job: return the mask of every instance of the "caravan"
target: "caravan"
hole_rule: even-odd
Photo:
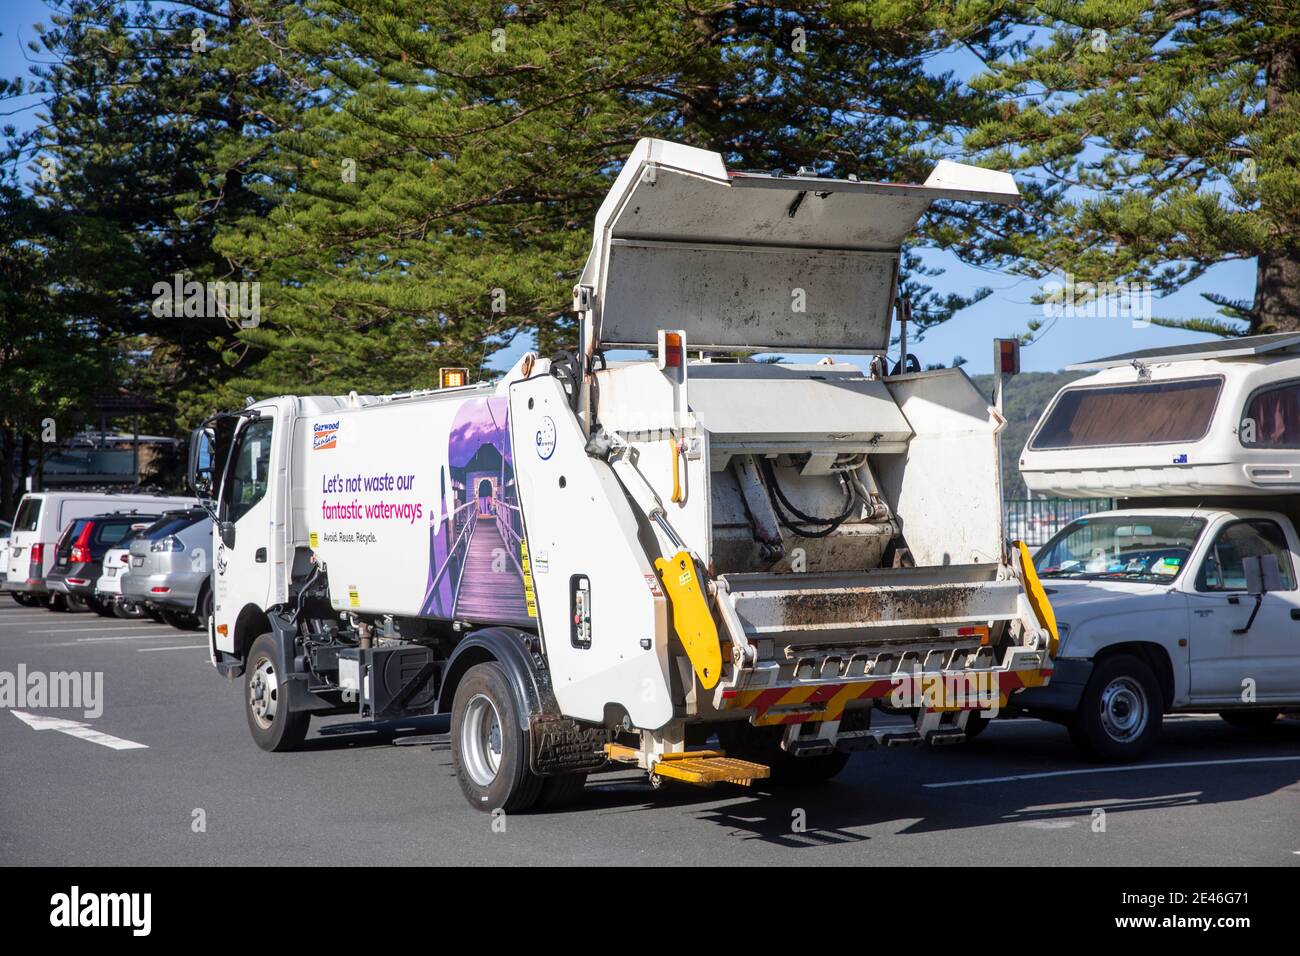
[[[1057,615],[1061,644],[1051,687],[1027,691],[1013,702],[1016,709],[1067,724],[1077,745],[1104,760],[1136,760],[1154,745],[1164,714],[1175,711],[1215,711],[1234,726],[1262,727],[1300,706],[1300,536],[1300,334],[1277,334],[1122,355],[1074,366],[1101,370],[1062,389],[1046,409],[1020,457],[1021,474],[1030,490],[1065,497],[1114,497],[1120,508],[1073,521],[1037,552],[1034,562]]]

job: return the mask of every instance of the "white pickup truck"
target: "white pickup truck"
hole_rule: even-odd
[[[1137,760],[1154,745],[1166,712],[1216,712],[1233,725],[1261,728],[1287,712],[1300,711],[1300,536],[1300,356],[1300,335],[1272,335],[1119,356],[1077,366],[1103,370],[1062,389],[1045,411],[1019,461],[1029,489],[1063,497],[1115,497],[1121,509],[1095,514],[1071,522],[1036,553],[1034,562],[1056,615],[1061,643],[1051,686],[1027,691],[1013,702],[1012,710],[1064,722],[1076,744],[1095,758],[1113,761]]]

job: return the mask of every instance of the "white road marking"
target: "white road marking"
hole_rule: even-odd
[[[85,632],[103,632],[107,630],[118,630],[118,628],[101,626],[99,627],[71,628],[66,628],[47,630],[37,630],[30,632],[33,634],[61,634]],[[165,625],[157,625],[156,628],[162,633],[166,633],[169,628]]]
[[[139,648],[135,650],[139,652],[167,651],[171,650],[190,649],[188,650],[198,649],[207,651],[207,644],[190,644],[185,645]]]
[[[139,749],[148,749],[147,745],[131,741],[94,730],[87,723],[67,719],[30,714],[19,710],[12,710],[13,714],[34,730],[53,730],[116,750]]]
[[[1180,768],[1282,762],[1300,762],[1300,755],[1288,756],[1173,762],[1169,763],[1126,765],[1086,768],[984,778],[923,784],[924,788],[944,788],[1009,782],[1098,773],[1111,773]]]

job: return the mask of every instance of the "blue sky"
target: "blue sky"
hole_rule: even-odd
[[[994,293],[926,335],[924,340],[910,349],[925,363],[948,363],[958,354],[969,360],[966,369],[974,375],[992,370],[992,339],[1021,334],[1031,320],[1043,318],[1042,307],[1032,304],[1032,297],[1040,290],[1038,282],[967,266],[951,255],[930,251],[925,254],[926,265],[943,267],[946,273],[929,280],[939,294],[988,286]],[[1194,342],[1214,337],[1156,327],[1137,328],[1126,318],[1060,318],[1021,354],[1023,371],[1055,371],[1074,361],[1138,349]],[[1252,299],[1256,272],[1252,261],[1219,264],[1177,293],[1153,302],[1152,314],[1167,318],[1210,317],[1216,308],[1201,298],[1200,292],[1213,292],[1235,299]],[[33,55],[22,46],[36,36],[31,23],[48,20],[49,10],[42,0],[5,0],[0,6],[0,74],[9,77],[27,74]],[[976,60],[967,54],[946,54],[931,61],[934,71],[952,70],[962,77],[975,72]],[[25,129],[35,123],[35,109],[0,118],[0,124],[10,123]],[[508,365],[527,345],[521,342],[497,356],[494,365]],[[33,98],[4,105],[6,111],[34,103]]]

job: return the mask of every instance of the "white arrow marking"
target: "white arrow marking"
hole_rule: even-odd
[[[35,715],[14,709],[13,714],[34,730],[53,730],[116,750],[139,749],[147,749],[147,745],[127,740],[94,730],[86,723],[67,719]]]

